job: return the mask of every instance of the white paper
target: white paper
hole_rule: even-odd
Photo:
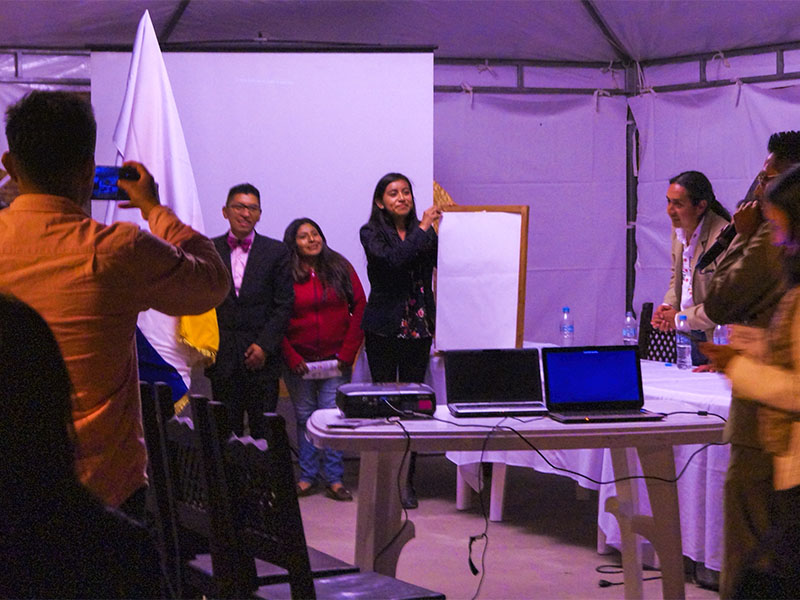
[[[439,234],[437,289],[436,348],[441,349],[512,348],[516,345],[519,277],[521,215],[517,213],[497,212],[449,212],[443,216]]]

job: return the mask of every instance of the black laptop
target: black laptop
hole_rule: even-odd
[[[545,395],[549,416],[558,421],[567,423],[588,422],[603,422],[649,420],[661,420],[666,415],[645,410],[638,346],[588,346],[584,347],[547,347],[542,349]]]
[[[455,350],[444,352],[447,405],[451,413],[457,417],[512,416],[528,416],[545,415],[547,410],[542,398],[539,354],[536,348],[517,349]]]

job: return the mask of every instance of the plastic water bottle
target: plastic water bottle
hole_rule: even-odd
[[[724,345],[728,344],[728,330],[727,325],[716,325],[713,335],[713,343],[717,345]]]
[[[632,311],[627,311],[626,314],[624,324],[622,331],[624,345],[638,345],[638,327],[636,318],[634,316]]]
[[[574,342],[574,324],[573,319],[570,313],[570,308],[566,306],[562,308],[562,314],[560,324],[560,340],[562,346],[572,346]]]
[[[690,331],[686,315],[679,315],[676,336],[677,358],[677,365],[679,369],[691,369],[692,365],[691,348],[691,343],[689,335]]]

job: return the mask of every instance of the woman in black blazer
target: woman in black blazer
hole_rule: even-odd
[[[436,263],[438,238],[433,226],[441,217],[441,211],[433,205],[425,210],[421,220],[417,216],[412,185],[407,177],[399,173],[389,173],[380,179],[374,191],[371,214],[368,222],[360,229],[360,239],[368,260],[367,268],[371,289],[362,324],[365,335],[366,353],[373,382],[422,382],[427,368],[435,323],[435,302],[432,287],[432,274]],[[403,492],[403,506],[414,509],[417,505],[413,482],[415,455],[411,456],[408,484]]]

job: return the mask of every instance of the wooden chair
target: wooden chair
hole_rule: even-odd
[[[211,512],[212,502],[217,499],[210,497],[219,487],[207,485],[204,450],[191,418],[175,415],[169,387],[162,384],[141,384],[143,421],[149,457],[150,487],[152,494],[151,505],[156,516],[157,532],[162,551],[163,561],[175,594],[180,597],[197,593],[209,596],[232,596],[231,589],[237,579],[236,572],[245,561],[237,553],[241,545],[232,537],[232,526],[216,521],[217,512]],[[357,567],[314,549],[309,549],[312,575],[316,577],[357,572]],[[254,563],[253,577],[260,586],[289,580],[289,571],[278,565],[259,560]]]
[[[639,334],[638,341],[641,359],[675,363],[677,359],[676,336],[675,331],[667,332],[663,332],[652,327],[650,323],[652,319],[653,309],[653,303],[649,302],[642,305],[639,322]]]
[[[247,556],[247,566],[234,572],[240,578],[231,590],[239,596],[252,595],[261,598],[284,598],[409,599],[445,598],[440,594],[373,572],[363,572],[312,579],[302,519],[295,490],[295,480],[283,417],[267,414],[267,435],[265,440],[228,435],[227,414],[222,404],[193,397],[192,406],[198,429],[204,444],[210,444],[205,453],[212,461],[206,476],[216,489],[210,495],[221,513],[216,519],[236,531],[232,535],[241,545],[241,555]],[[254,557],[279,565],[289,571],[288,583],[262,586],[252,578]]]

